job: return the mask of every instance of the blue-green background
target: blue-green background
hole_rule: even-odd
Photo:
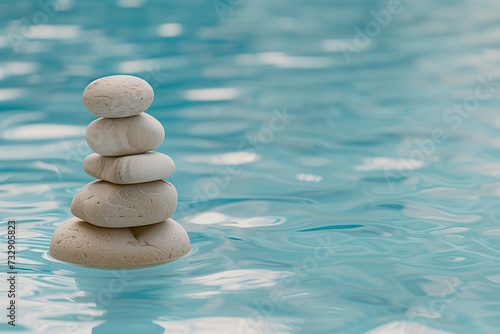
[[[500,332],[500,231],[499,212],[500,180],[500,2],[491,0],[403,0],[382,26],[373,17],[390,10],[390,1],[349,0],[239,0],[201,1],[181,0],[59,1],[55,12],[50,1],[5,0],[0,3],[0,156],[1,268],[5,272],[7,219],[17,220],[18,252],[17,327],[6,326],[4,311],[0,312],[2,333],[496,333]],[[70,216],[69,205],[76,191],[91,180],[81,168],[81,160],[90,153],[84,138],[85,125],[96,118],[82,107],[81,92],[90,81],[109,74],[133,74],[148,80],[157,92],[149,113],[163,122],[167,140],[157,149],[176,160],[177,173],[168,180],[178,188],[179,206],[174,216],[188,231],[194,250],[189,256],[173,263],[123,273],[82,268],[50,260],[46,255],[53,230]],[[289,122],[278,130],[272,126],[276,112],[290,114]],[[2,275],[1,310],[8,304]]]

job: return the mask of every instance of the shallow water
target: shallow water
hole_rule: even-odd
[[[386,1],[311,1],[279,0],[227,1],[220,17],[212,2],[133,0],[94,2],[60,0],[59,12],[45,11],[35,1],[0,3],[1,216],[2,262],[6,253],[7,219],[17,220],[17,324],[15,331],[2,320],[1,332],[46,333],[339,333],[495,333],[500,331],[499,209],[500,63],[498,1],[401,1],[400,13],[392,14],[386,27],[374,25],[372,13],[388,9]],[[75,192],[92,179],[82,170],[81,161],[90,153],[83,135],[85,127],[94,117],[83,108],[80,98],[83,88],[96,77],[119,73],[141,75],[155,87],[156,98],[149,112],[161,121],[166,131],[166,142],[158,149],[176,160],[177,173],[169,179],[179,191],[179,207],[174,216],[188,231],[194,250],[184,259],[159,266],[122,272],[89,269],[57,262],[46,255],[55,226],[70,217],[69,206]],[[356,40],[356,29],[371,29],[372,38]],[[9,303],[2,285],[2,310]],[[357,48],[350,54],[341,51],[347,44]]]

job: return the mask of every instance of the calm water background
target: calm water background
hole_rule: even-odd
[[[60,1],[58,13],[33,1],[2,1],[0,5],[0,167],[2,269],[5,273],[6,218],[15,218],[18,225],[18,310],[16,331],[7,325],[2,311],[1,332],[42,333],[455,333],[500,333],[500,207],[500,43],[500,3],[496,1],[401,1],[400,12],[385,18],[384,27],[374,21],[373,13],[388,9],[388,2],[363,0],[309,1],[281,0],[205,1]],[[164,124],[167,140],[157,150],[172,156],[178,168],[171,181],[179,191],[179,206],[174,217],[188,230],[194,250],[187,258],[157,267],[122,272],[87,269],[53,261],[46,255],[53,230],[70,216],[69,206],[75,192],[92,179],[82,171],[81,160],[90,153],[84,138],[84,127],[95,118],[81,104],[81,92],[94,78],[119,73],[142,76],[155,88],[156,98],[149,112]],[[2,275],[1,310],[7,303],[5,279]]]

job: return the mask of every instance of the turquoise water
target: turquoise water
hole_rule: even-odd
[[[500,45],[499,1],[401,1],[396,9],[384,1],[306,1],[286,0],[196,1],[60,1],[57,12],[34,1],[5,1],[0,4],[0,164],[2,272],[6,273],[7,219],[17,220],[17,327],[7,326],[4,310],[0,331],[7,333],[500,333],[500,252],[500,180]],[[174,216],[188,231],[194,250],[184,259],[160,266],[123,272],[87,269],[58,262],[47,257],[50,238],[56,226],[70,217],[69,206],[75,192],[90,180],[80,163],[90,152],[83,137],[85,126],[95,118],[81,104],[81,91],[94,78],[119,73],[137,75],[149,81],[157,93],[150,113],[161,121],[166,131],[166,141],[158,150],[175,159],[177,172],[170,180],[179,191],[179,206]],[[1,310],[8,306],[5,279],[2,275]]]

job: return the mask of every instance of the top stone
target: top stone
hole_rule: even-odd
[[[85,88],[82,98],[85,105],[88,110],[95,115],[107,118],[123,118],[137,115],[148,109],[152,102],[154,97],[154,93],[152,87],[144,80],[135,76],[123,75],[115,75],[101,78],[94,81]]]

